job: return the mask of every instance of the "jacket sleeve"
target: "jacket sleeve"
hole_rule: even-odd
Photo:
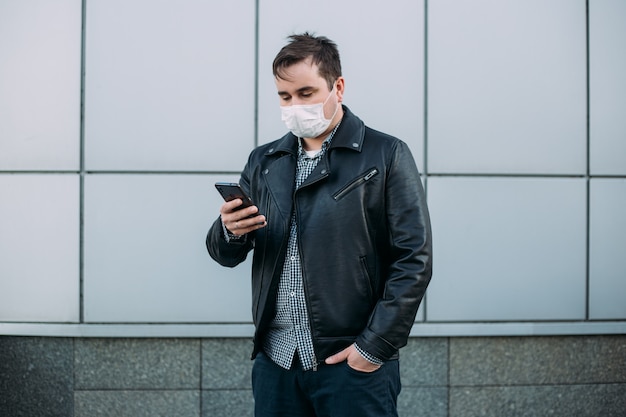
[[[246,260],[248,252],[252,249],[251,239],[244,239],[240,241],[233,241],[227,242],[224,236],[221,218],[218,217],[210,228],[206,238],[206,246],[210,256],[222,266],[230,267],[234,267]]]
[[[419,306],[424,295],[432,274],[432,243],[430,221],[424,192],[415,162],[407,145],[399,141],[389,163],[386,181],[385,199],[389,240],[387,274],[383,295],[378,301],[370,317],[368,325],[356,340],[357,345],[375,357],[386,360],[392,357],[401,347],[405,346]]]
[[[245,261],[249,252],[254,247],[254,238],[253,234],[247,235],[247,239],[227,241],[224,235],[224,229],[220,216],[214,222],[208,232],[206,239],[206,246],[210,256],[222,266],[230,267],[234,267]],[[246,175],[248,164],[242,173],[240,183],[246,192],[249,192],[249,182]]]

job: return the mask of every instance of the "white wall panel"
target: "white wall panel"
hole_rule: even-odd
[[[626,175],[626,23],[626,3],[622,0],[591,0],[589,4],[590,42],[590,128],[591,134],[590,161],[591,175]]]
[[[509,1],[489,0],[466,1],[462,0],[441,0],[428,3],[428,143],[429,173],[522,173],[545,174],[584,174],[586,170],[586,8],[584,0],[513,0]]]
[[[0,321],[47,322],[77,322],[79,318],[79,183],[77,175],[18,175],[0,175]]]
[[[626,183],[626,179],[592,179],[591,186],[590,213],[591,217],[590,228],[590,319],[626,319]]]
[[[435,261],[434,274],[429,288],[426,317],[430,321],[564,320],[585,318],[586,200],[585,179],[495,178],[434,177],[428,180],[428,198],[432,219]]]
[[[56,1],[38,0],[27,1],[9,0],[0,0],[0,170],[79,170],[81,59],[81,0],[60,0]]]
[[[326,36],[337,43],[341,57],[343,74],[346,80],[345,104],[370,127],[398,137],[409,145],[419,167],[423,168],[424,90],[424,4],[422,0],[392,0],[384,2],[365,1],[356,3],[325,0],[310,2],[286,0],[277,0],[269,2],[260,2],[259,67],[259,142],[265,143],[284,135],[287,131],[280,118],[279,103],[272,73],[272,61],[281,48],[286,44],[288,35],[307,31],[320,35]]]
[[[91,175],[86,178],[85,201],[85,269],[84,286],[85,320],[89,322],[250,322],[250,261],[232,269],[222,267],[211,259],[205,247],[205,237],[209,227],[219,214],[221,198],[213,186],[215,181],[237,181],[236,177],[189,175],[106,175]]]
[[[85,128],[86,166],[88,170],[177,170],[186,171],[209,170],[240,170],[254,144],[255,4],[253,0],[209,2],[200,0],[164,1],[140,0],[92,0],[87,3],[86,68],[86,123]]]

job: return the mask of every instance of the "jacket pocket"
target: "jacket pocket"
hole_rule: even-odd
[[[364,278],[364,282],[366,286],[367,291],[367,295],[370,300],[373,300],[374,289],[372,279],[369,273],[366,260],[366,257],[360,257],[360,262],[362,273]]]
[[[333,200],[338,201],[350,192],[356,188],[364,184],[379,173],[377,168],[374,167],[369,169],[364,173],[360,175],[354,180],[341,189],[333,195]]]

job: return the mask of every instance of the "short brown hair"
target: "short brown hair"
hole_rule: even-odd
[[[332,89],[334,82],[342,75],[340,58],[337,46],[334,42],[323,36],[315,36],[307,32],[300,34],[294,34],[288,37],[291,41],[281,49],[273,61],[273,73],[275,77],[282,78],[285,69],[310,57],[313,63],[318,66],[319,75],[327,81],[329,89]]]

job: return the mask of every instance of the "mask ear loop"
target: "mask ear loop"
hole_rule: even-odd
[[[335,116],[338,110],[340,103],[337,103],[336,106],[335,110],[332,116],[328,119],[326,119],[325,115],[323,114],[321,115],[325,118],[324,119],[328,120],[332,121],[332,120]],[[335,90],[336,85],[336,81],[334,84],[333,82],[333,87],[331,90],[329,95],[323,104],[324,105],[326,104],[332,95],[334,90]],[[323,112],[323,105],[322,107],[322,114]]]

